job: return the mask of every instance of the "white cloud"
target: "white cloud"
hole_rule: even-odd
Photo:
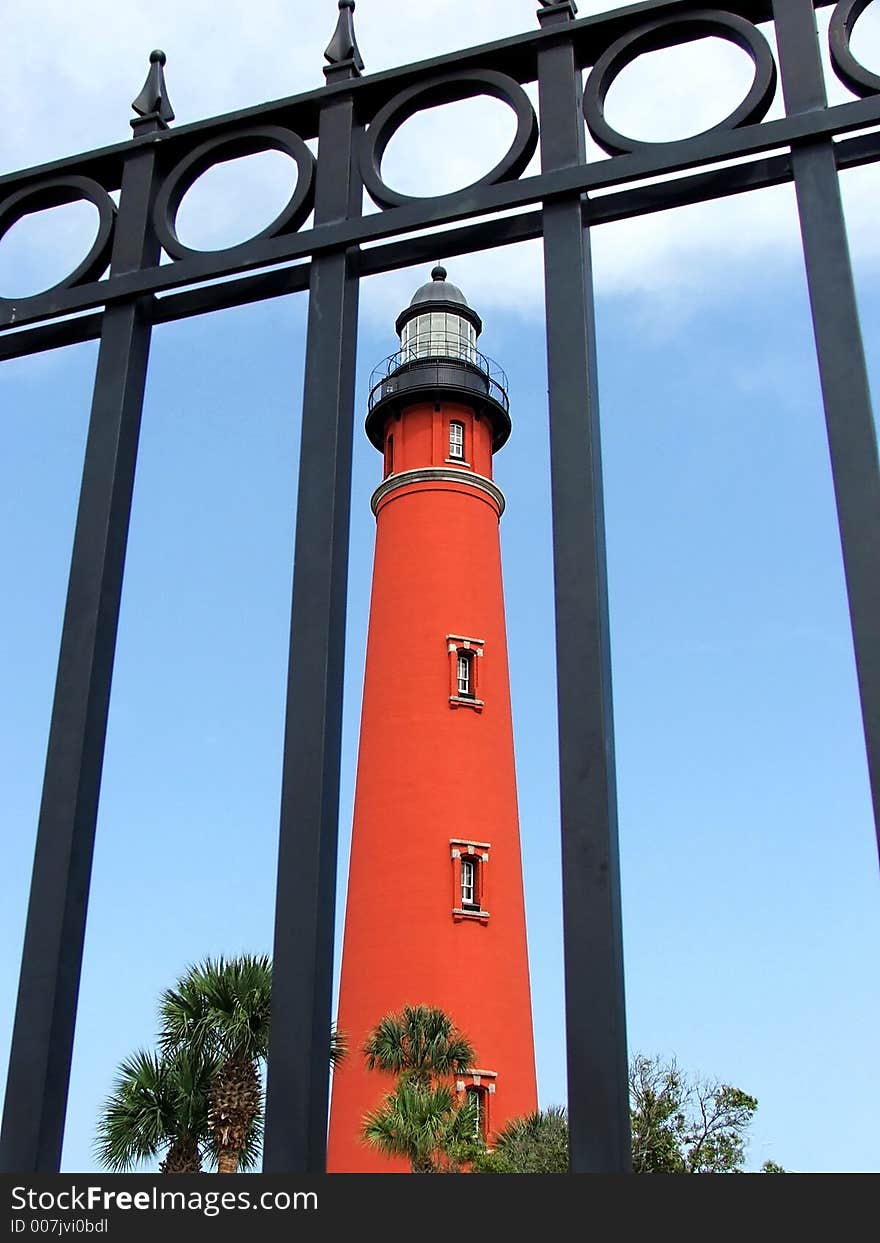
[[[75,6],[59,0],[31,0],[4,15],[5,67],[0,82],[0,161],[9,170],[127,138],[130,101],[141,88],[152,46],[163,46],[168,54],[167,77],[178,124],[320,86],[323,51],[337,17],[335,4],[267,0],[249,11],[230,0],[198,0],[147,7],[125,0],[95,0]],[[799,262],[798,238],[791,189],[786,187],[598,229],[594,238],[598,290],[637,299],[642,292],[663,296],[673,323],[726,294],[754,268]],[[749,79],[748,62],[738,49],[711,39],[705,44],[651,55],[629,69],[608,97],[609,114],[617,126],[642,137],[661,138],[691,133],[717,121],[740,99]],[[392,0],[361,0],[354,21],[369,72],[535,28],[535,0],[435,0],[430,4],[404,6]],[[428,191],[468,182],[492,165],[509,140],[510,115],[494,101],[475,101],[415,117],[390,147],[385,167],[388,180],[407,193],[422,185]],[[182,219],[200,241],[217,245],[264,223],[270,211],[260,200],[278,201],[288,175],[277,158],[266,157],[248,167],[250,211],[232,170],[212,173],[216,194],[201,191],[198,223],[195,203],[184,205]],[[479,282],[485,307],[515,307],[534,318],[541,315],[540,253],[534,244],[461,260],[467,283]],[[873,222],[878,177],[873,170],[862,170],[844,179],[853,250],[859,262],[877,263],[880,248]],[[364,306],[387,318],[388,306],[413,285],[411,272],[366,284]],[[880,67],[880,15],[867,11],[855,30],[854,48],[869,66]],[[0,281],[34,263],[23,231],[18,256],[11,254],[11,237],[0,251]],[[834,79],[828,89],[833,102],[848,97]],[[582,3],[582,16],[610,6]],[[823,32],[830,13],[818,14]]]

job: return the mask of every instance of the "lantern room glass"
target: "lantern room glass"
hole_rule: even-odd
[[[401,336],[402,354],[405,361],[413,361],[417,359],[443,357],[475,364],[477,360],[476,341],[476,329],[467,319],[454,313],[431,311],[414,317],[404,325]]]

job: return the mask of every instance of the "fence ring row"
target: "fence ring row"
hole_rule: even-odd
[[[740,104],[722,121],[701,133],[712,135],[763,119],[772,102],[776,86],[776,66],[768,43],[754,25],[733,14],[707,9],[642,24],[614,41],[595,62],[585,85],[583,109],[588,129],[597,143],[612,155],[629,153],[658,144],[632,138],[617,131],[605,118],[605,103],[609,90],[624,69],[643,54],[706,37],[718,37],[743,49],[754,66],[753,82]],[[454,195],[412,196],[391,189],[382,178],[381,164],[389,143],[405,122],[422,110],[485,95],[500,100],[513,110],[518,126],[505,156],[487,173],[453,195],[520,177],[538,146],[538,121],[529,98],[518,81],[500,72],[464,70],[434,78],[401,91],[380,109],[363,135],[360,160],[363,185],[379,207],[390,208]],[[271,150],[288,155],[297,165],[297,182],[285,207],[266,227],[238,246],[299,229],[313,208],[316,160],[303,140],[291,130],[270,125],[248,129],[199,144],[173,168],[158,191],[153,220],[159,242],[173,260],[213,253],[184,245],[177,235],[177,214],[183,199],[201,175],[218,163]],[[35,295],[13,299],[0,297],[0,307],[21,306],[52,292],[100,278],[109,264],[116,213],[114,200],[97,181],[72,174],[21,189],[0,202],[0,241],[24,215],[84,199],[96,207],[100,220],[94,242],[81,262],[61,281]],[[839,0],[830,19],[829,40],[832,64],[840,80],[859,97],[880,92],[880,76],[863,67],[849,48],[854,26],[872,0]]]

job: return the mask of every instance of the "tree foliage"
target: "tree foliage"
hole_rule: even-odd
[[[758,1104],[756,1098],[731,1085],[684,1075],[674,1059],[667,1061],[636,1054],[630,1065],[630,1092],[633,1168],[635,1173],[729,1173],[742,1171],[748,1130]]]
[[[629,1078],[633,1167],[634,1173],[743,1173],[748,1130],[758,1105],[756,1099],[739,1089],[723,1083],[686,1075],[674,1061],[637,1055],[632,1059]],[[568,1127],[566,1110],[558,1106],[510,1122],[494,1138],[493,1147],[474,1157],[473,1168],[476,1173],[564,1173],[568,1171]],[[762,1173],[786,1173],[780,1164],[768,1160],[762,1167]]]
[[[552,1106],[546,1109],[511,1121],[494,1137],[492,1150],[486,1148],[473,1159],[474,1173],[493,1174],[505,1173],[520,1174],[565,1174],[569,1168],[569,1147],[567,1114],[564,1107]]]

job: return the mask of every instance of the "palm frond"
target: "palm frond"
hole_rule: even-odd
[[[267,955],[242,955],[232,959],[209,958],[200,964],[190,967],[174,989],[165,990],[160,1003],[161,1042],[164,1049],[186,1046],[195,1052],[210,1053],[227,1058],[244,1058],[255,1061],[267,1057],[271,1008],[272,974],[271,962]]]
[[[348,1056],[348,1040],[347,1035],[344,1030],[339,1029],[336,1023],[332,1023],[330,1037],[330,1062],[333,1067],[337,1066]]]
[[[481,1155],[475,1163],[475,1173],[554,1174],[567,1173],[569,1168],[569,1135],[566,1109],[561,1106],[551,1106],[524,1116],[512,1119],[495,1135],[492,1152]]]
[[[414,1081],[400,1080],[395,1092],[386,1096],[380,1108],[366,1115],[362,1124],[362,1137],[367,1144],[388,1156],[401,1156],[408,1159],[414,1172],[438,1172],[454,1161],[456,1151],[475,1138],[480,1117],[476,1104],[470,1095],[461,1104],[448,1086],[427,1087]]]
[[[467,1070],[476,1063],[476,1053],[470,1041],[454,1027],[451,1018],[438,1008],[420,1004],[405,1006],[400,1014],[390,1012],[382,1018],[367,1038],[364,1048],[368,1069],[404,1076],[425,1083]]]
[[[106,1100],[99,1119],[94,1149],[98,1160],[109,1169],[124,1172],[152,1158],[187,1137],[199,1147],[208,1135],[208,1090],[217,1065],[213,1058],[197,1056],[184,1048],[171,1053],[158,1055],[140,1049],[119,1065],[111,1094]]]

